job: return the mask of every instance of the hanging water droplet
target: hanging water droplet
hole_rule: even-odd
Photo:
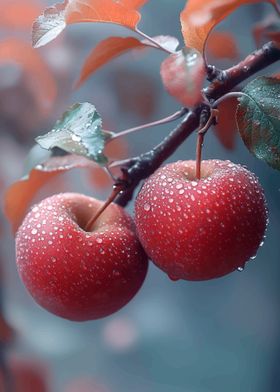
[[[242,272],[244,269],[244,267],[239,267],[238,266],[237,271]]]

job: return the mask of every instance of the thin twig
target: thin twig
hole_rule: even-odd
[[[162,125],[176,120],[182,117],[186,114],[187,114],[188,110],[187,108],[182,108],[182,109],[176,112],[169,116],[159,120],[149,123],[145,124],[135,127],[116,133],[113,137],[108,140],[108,144],[113,140],[120,137],[127,136],[127,135],[135,132],[138,131],[152,127]]]

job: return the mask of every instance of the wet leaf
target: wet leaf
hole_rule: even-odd
[[[33,40],[33,47],[39,47],[45,45],[54,39],[65,29],[67,25],[84,22],[91,22],[112,23],[121,25],[131,29],[135,29],[141,17],[141,16],[138,10],[149,0],[124,0],[120,1],[110,0],[73,0],[69,1],[65,0],[63,3],[59,3],[46,9],[43,15],[38,17],[33,26],[33,32],[32,36]]]
[[[160,71],[162,80],[165,87],[169,94],[178,100],[182,104],[185,106],[192,107],[201,100],[201,90],[206,73],[204,61],[200,53],[193,49],[184,48],[183,50],[169,56],[162,62]]]
[[[280,170],[280,80],[276,78],[260,77],[255,79],[247,85],[243,91],[247,95],[239,99],[240,103],[237,110],[236,117],[240,134],[245,144],[251,153],[274,168]]]
[[[181,22],[182,32],[186,46],[197,49],[199,52],[203,52],[208,37],[212,29],[225,18],[239,7],[248,4],[254,4],[259,2],[262,0],[194,0],[188,0],[185,7],[180,16]],[[277,0],[267,0],[266,2],[273,4],[277,4]]]
[[[77,103],[71,107],[64,114],[61,120],[57,121],[53,130],[42,136],[35,138],[41,147],[49,150],[55,147],[58,147],[63,150],[75,154],[80,155],[95,161],[101,165],[107,164],[107,159],[103,152],[106,141],[110,139],[113,134],[102,129],[102,120],[95,107],[89,103]]]
[[[95,47],[86,60],[81,72],[80,78],[76,85],[79,86],[92,74],[104,65],[115,58],[133,49],[158,48],[155,44],[148,40],[143,40],[141,41],[133,37],[110,37],[100,42],[96,47]],[[152,38],[157,42],[169,50],[175,50],[179,44],[178,40],[176,38],[169,36],[159,36]]]

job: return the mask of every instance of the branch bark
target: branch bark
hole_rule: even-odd
[[[126,185],[124,190],[116,200],[117,205],[125,206],[131,200],[135,189],[141,181],[151,175],[166,159],[170,157],[192,132],[194,132],[203,121],[207,121],[210,113],[210,106],[203,104],[199,104],[194,110],[190,111],[182,121],[159,145],[155,146],[152,150],[132,159],[125,167],[122,167],[123,177],[119,179]],[[203,92],[210,104],[229,92],[239,84],[258,72],[272,64],[280,59],[280,48],[272,42],[269,42],[260,49],[253,52],[238,64],[224,71],[219,71],[215,70],[215,78]],[[210,66],[209,72],[213,71]]]

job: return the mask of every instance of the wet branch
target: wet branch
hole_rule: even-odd
[[[265,44],[262,48],[255,51],[249,55],[238,64],[224,71],[218,70],[214,67],[208,65],[208,78],[211,82],[208,87],[204,89],[203,93],[209,102],[209,106],[204,103],[199,105],[187,114],[178,126],[159,144],[149,151],[137,157],[133,158],[121,169],[123,174],[121,181],[125,181],[126,185],[126,189],[122,192],[116,200],[117,205],[125,206],[131,200],[135,189],[141,181],[149,176],[168,158],[173,154],[176,150],[201,124],[206,123],[209,117],[210,113],[211,104],[224,95],[228,93],[239,84],[258,72],[266,68],[280,59],[280,50],[274,42],[270,42]]]

